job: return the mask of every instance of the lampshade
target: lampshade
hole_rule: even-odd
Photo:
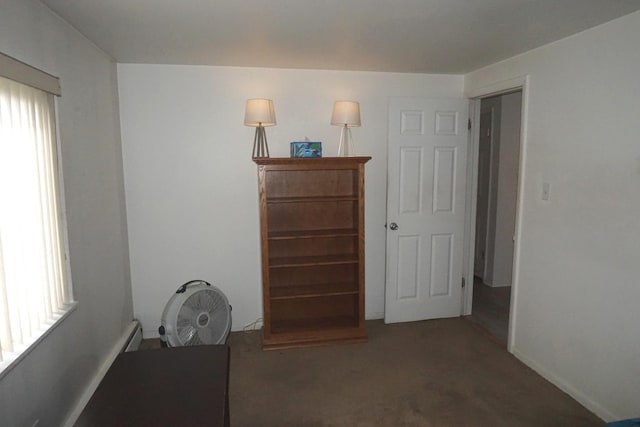
[[[244,124],[247,126],[257,127],[261,124],[263,126],[272,126],[276,125],[275,111],[273,101],[268,99],[248,99],[246,104]]]
[[[334,105],[331,121],[331,125],[353,127],[361,127],[360,110],[359,103],[354,101],[336,101]]]

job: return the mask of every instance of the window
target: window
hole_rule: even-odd
[[[55,113],[52,94],[0,76],[0,202],[1,206],[0,213],[0,372],[15,360],[31,346],[70,308],[73,300],[66,266],[58,180],[57,157],[55,127]]]

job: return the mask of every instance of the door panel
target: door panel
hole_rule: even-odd
[[[435,147],[434,172],[434,190],[433,194],[434,202],[434,213],[452,213],[453,211],[455,194],[456,188],[455,189],[456,148],[444,147]]]
[[[398,239],[398,260],[399,264],[397,281],[398,285],[397,299],[413,299],[417,297],[419,275],[418,270],[420,255],[420,240],[419,236],[400,236]]]
[[[401,162],[400,169],[401,174],[400,179],[401,183],[400,188],[400,211],[404,214],[420,212],[422,205],[422,191],[421,184],[423,180],[422,176],[423,172],[422,165],[422,150],[410,147],[408,148],[401,148],[400,161]]]
[[[450,296],[454,285],[451,281],[452,277],[451,267],[454,254],[452,253],[453,245],[453,234],[431,235],[431,274],[430,280],[431,290],[429,297]]]
[[[468,100],[459,99],[391,98],[389,113],[388,191],[387,266],[386,302],[385,319],[387,323],[459,316],[461,312],[461,289],[466,176]]]

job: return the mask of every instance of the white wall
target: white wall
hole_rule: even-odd
[[[637,216],[640,211],[640,77],[640,11],[574,36],[465,75],[465,91],[477,91],[492,84],[528,74],[530,78],[527,119],[525,174],[520,241],[519,270],[516,279],[514,354],[606,419],[640,416],[640,311],[638,307],[640,300],[640,223]],[[541,200],[542,182],[551,183],[549,202]]]
[[[177,287],[190,279],[201,278],[216,284],[226,293],[233,307],[233,329],[237,330],[262,316],[257,178],[257,169],[251,158],[254,129],[243,125],[244,105],[247,98],[264,97],[274,99],[278,126],[266,128],[272,157],[289,157],[289,142],[307,137],[322,142],[324,156],[336,156],[340,129],[329,125],[333,101],[344,99],[358,100],[361,105],[362,127],[353,129],[357,154],[373,156],[366,169],[366,317],[379,319],[384,315],[387,109],[389,96],[462,96],[463,76],[436,76],[404,74],[217,67],[119,64],[118,71],[133,293],[135,316],[141,320],[146,336],[155,336],[165,304]]]
[[[495,161],[491,192],[492,202],[491,218],[493,234],[488,238],[487,263],[487,275],[485,283],[494,286],[511,286],[514,246],[513,236],[515,229],[515,219],[516,211],[521,120],[521,114],[522,92],[515,92],[491,99],[486,101],[496,100],[498,104],[496,111],[499,117],[494,120],[496,124],[493,153]]]
[[[517,92],[501,96],[501,108],[499,158],[497,188],[496,228],[493,267],[493,286],[511,286],[514,247],[513,234],[514,236],[517,199],[518,169],[520,149],[521,115],[522,92]]]
[[[514,246],[513,236],[515,229],[515,224],[520,138],[521,110],[522,96],[520,91],[508,94],[486,98],[481,101],[481,111],[492,111],[491,136],[491,170],[487,193],[488,199],[488,217],[486,223],[486,248],[475,248],[485,252],[486,260],[485,270],[483,276],[483,283],[493,287],[511,286]],[[484,232],[482,225],[475,232]],[[479,199],[478,205],[480,209],[481,204]]]
[[[62,97],[58,99],[59,126],[69,235],[71,273],[78,307],[31,352],[0,380],[0,424],[4,426],[32,426],[37,419],[40,426],[56,426],[62,424],[132,318],[132,310],[122,172],[115,64],[83,37],[38,2],[31,0],[1,0],[0,5],[0,51],[61,78]]]
[[[485,251],[485,261],[483,279],[483,283],[493,287],[494,281],[494,274],[496,243],[496,237],[499,225],[497,221],[498,197],[498,187],[500,167],[500,148],[502,108],[502,97],[492,97],[481,101],[481,111],[488,114],[491,119],[491,123],[487,125],[490,130],[489,145],[490,143],[490,151],[489,178],[485,185],[489,185],[486,190],[486,203],[487,208],[486,221],[486,243],[485,248],[480,249]]]

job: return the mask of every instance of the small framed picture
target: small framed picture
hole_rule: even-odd
[[[290,147],[290,156],[293,158],[318,158],[322,157],[322,146],[321,142],[291,142]]]

